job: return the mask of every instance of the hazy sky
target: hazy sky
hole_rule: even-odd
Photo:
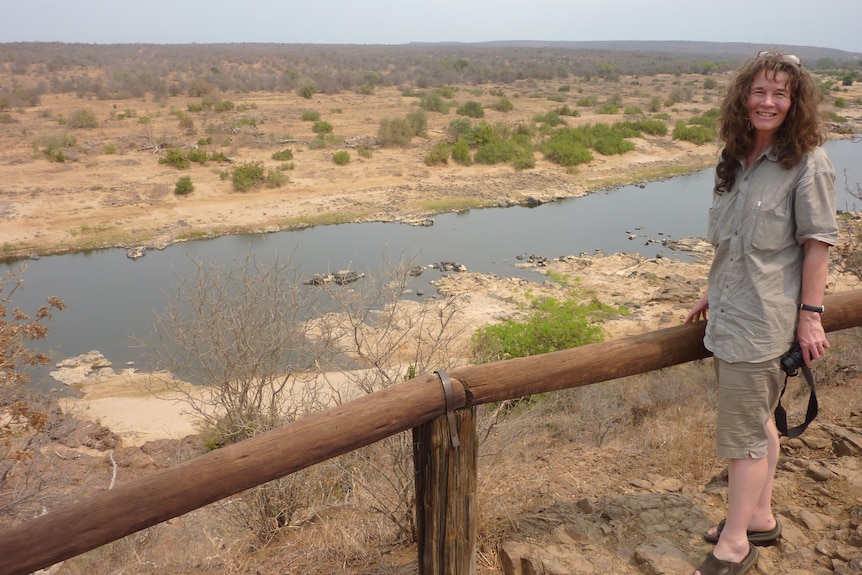
[[[245,42],[347,44],[399,44],[419,42],[514,40],[694,40],[750,43],[767,46],[800,45],[834,48],[862,53],[862,0],[426,0],[422,2],[407,0],[142,0],[132,2],[121,0],[0,0],[0,42],[27,41],[50,41],[96,43],[228,43]]]

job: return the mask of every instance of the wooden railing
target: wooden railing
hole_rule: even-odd
[[[420,574],[475,574],[475,495],[476,453],[473,409],[478,405],[591,384],[659,369],[710,356],[702,344],[705,322],[698,322],[558,352],[454,369],[450,372],[424,375],[149,475],[0,532],[0,575],[24,575],[225,498],[413,428],[417,444],[417,520],[419,527]],[[862,291],[830,295],[825,300],[824,328],[830,332],[862,325]],[[451,381],[448,391],[443,384],[445,378]]]

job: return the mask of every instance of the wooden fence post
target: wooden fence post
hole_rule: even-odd
[[[459,446],[454,448],[447,416],[441,416],[413,429],[416,496],[416,520],[418,535],[419,575],[476,575],[477,520],[476,516],[477,466],[476,407],[454,412]]]

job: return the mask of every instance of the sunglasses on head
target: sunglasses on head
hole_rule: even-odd
[[[770,51],[760,51],[757,55],[758,58],[778,58],[780,62],[787,63],[799,67],[802,65],[801,60],[798,56],[791,54],[782,54],[778,52]]]

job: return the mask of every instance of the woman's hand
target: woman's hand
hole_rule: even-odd
[[[706,320],[708,315],[709,302],[708,299],[708,290],[701,295],[688,314],[685,320],[685,323],[691,323],[698,321]]]
[[[821,322],[820,314],[814,312],[800,311],[799,322],[797,326],[797,341],[799,342],[804,362],[806,366],[811,367],[811,362],[822,357],[830,346]]]

